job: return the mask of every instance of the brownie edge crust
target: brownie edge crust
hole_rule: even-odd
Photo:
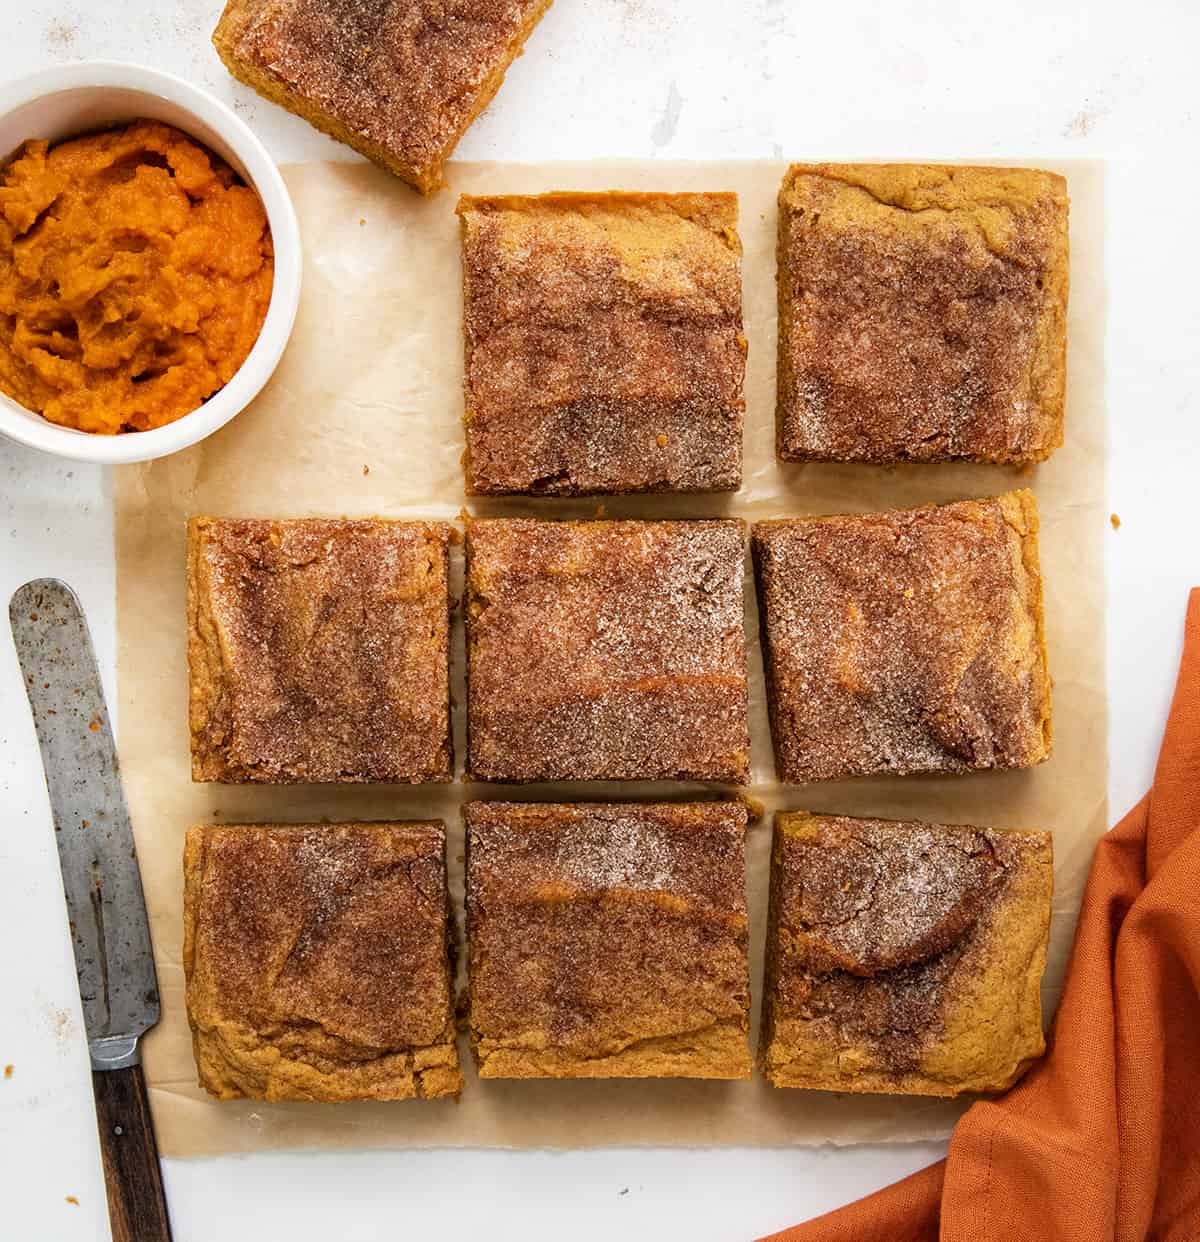
[[[545,804],[474,802],[465,806],[471,1039],[482,1078],[676,1077],[745,1078],[750,1077],[748,940],[744,853],[747,810],[741,803]]]
[[[777,814],[774,834],[760,1066],[775,1087],[945,1096],[1007,1089],[1044,1050],[1040,998],[1050,917],[1053,876],[1051,834],[848,818],[796,812]]]

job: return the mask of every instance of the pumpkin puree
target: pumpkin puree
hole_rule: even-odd
[[[67,141],[50,148],[46,141],[30,140],[0,177],[0,390],[51,421],[88,432],[108,434],[160,427],[196,409],[235,374],[259,335],[273,288],[273,248],[262,200],[225,163],[178,130],[157,122],[137,121],[119,129]]]

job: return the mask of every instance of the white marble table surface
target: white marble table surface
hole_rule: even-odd
[[[1195,49],[1200,46],[1200,9],[1190,0],[962,5],[953,0],[843,0],[830,6],[763,0],[558,0],[493,105],[459,147],[462,157],[513,160],[595,157],[1012,158],[1015,162],[1078,156],[1107,159],[1107,397],[1110,431],[1109,504],[1123,522],[1107,535],[1111,796],[1114,815],[1133,803],[1148,783],[1179,653],[1185,588],[1200,581],[1200,308],[1196,229],[1200,176]],[[487,1237],[490,1242],[748,1238],[849,1200],[936,1158],[937,1144],[846,1149],[285,1154],[165,1163],[177,1242],[310,1242]],[[108,1237],[85,1049],[46,798],[8,634],[0,640],[0,1057],[14,1072],[0,1083],[0,1233],[14,1242],[91,1242]],[[0,80],[62,60],[96,57],[136,60],[179,73],[232,101],[280,160],[345,157],[343,150],[229,79],[208,43],[220,0],[24,0],[8,0],[0,45]],[[61,575],[76,585],[90,613],[112,698],[113,576],[109,480],[101,470],[61,464],[0,441],[0,600],[30,576]]]

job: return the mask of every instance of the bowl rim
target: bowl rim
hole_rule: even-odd
[[[277,166],[260,139],[230,108],[202,89],[173,74],[134,63],[111,60],[86,60],[39,70],[0,86],[0,118],[47,98],[84,89],[111,89],[158,97],[181,109],[220,137],[241,166],[240,170],[262,200],[271,230],[275,265],[272,293],[260,333],[249,354],[227,384],[195,410],[157,429],[113,435],[87,433],[49,422],[0,392],[0,436],[63,458],[109,465],[144,461],[168,455],[200,441],[226,424],[258,394],[276,368],[291,334],[299,304],[302,265],[299,227],[292,200]]]

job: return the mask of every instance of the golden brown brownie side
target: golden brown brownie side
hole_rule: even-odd
[[[743,594],[743,523],[733,520],[645,522],[635,521],[554,522],[525,519],[470,519],[467,524],[468,772],[473,779],[495,781],[655,779],[696,779],[744,783],[750,774]]]
[[[184,963],[188,1010],[201,1086],[221,1099],[388,1100],[456,1095],[461,1086],[452,1007],[444,826],[436,822],[270,825],[201,825],[188,830],[185,849]]]
[[[645,194],[615,193],[460,199],[464,294],[466,475],[468,492],[561,495],[633,492],[736,490],[741,481],[746,343],[742,328],[741,255],[735,194]]]
[[[467,128],[495,95],[509,66],[552,0],[229,0],[213,36],[214,45],[230,72],[267,98],[284,106],[427,193],[441,186],[442,166]]]
[[[291,783],[398,782],[447,781],[452,773],[448,670],[448,525],[444,523],[316,519],[277,520],[198,518],[189,522],[188,587],[190,696],[193,779],[200,781]]]
[[[1044,1050],[1040,1002],[1053,884],[1051,834],[782,813],[776,819],[760,1063],[766,1077],[776,1086],[848,1091],[953,1095],[966,1091],[998,1091],[1009,1087]]]
[[[1062,442],[1068,281],[1068,194],[1063,177],[1032,169],[885,165],[796,165],[785,176],[779,197],[779,267],[778,454],[785,460],[889,462],[963,460],[1024,463],[1044,460]]]
[[[1049,756],[1051,732],[1050,685],[1044,647],[1042,589],[1037,550],[1037,509],[1032,493],[1022,490],[997,497],[893,512],[768,521],[755,525],[752,536],[772,734],[779,780],[802,782],[884,773],[952,772],[1033,766]]]
[[[481,1077],[656,1077],[747,1078],[751,1070],[748,1036],[749,991],[744,852],[747,811],[741,803],[617,804],[526,804],[475,802],[466,804],[468,938],[470,949],[470,1026]]]

